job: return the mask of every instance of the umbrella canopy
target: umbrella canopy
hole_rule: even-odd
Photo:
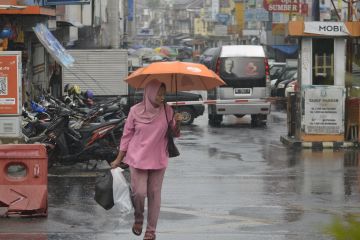
[[[149,81],[156,79],[166,84],[167,91],[174,92],[179,91],[202,90],[209,90],[221,85],[225,85],[225,82],[216,74],[205,66],[201,64],[186,62],[181,62],[176,61],[172,62],[159,62],[153,63],[145,67],[138,69],[125,79],[128,83],[130,85],[135,88],[144,88]]]

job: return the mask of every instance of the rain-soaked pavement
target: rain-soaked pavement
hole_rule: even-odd
[[[162,207],[158,227],[157,239],[176,240],[180,239],[213,240],[236,240],[281,239],[296,240],[331,239],[322,233],[323,227],[336,216],[348,213],[360,214],[360,184],[358,152],[354,150],[330,150],[318,151],[290,149],[280,143],[279,137],[286,134],[286,114],[281,111],[273,111],[269,119],[267,127],[250,128],[250,118],[237,119],[228,116],[220,128],[208,127],[206,115],[195,120],[194,125],[183,128],[182,137],[177,141],[182,156],[171,160],[166,174],[163,189]],[[52,168],[49,174],[49,214],[47,218],[0,218],[0,239],[9,240],[55,240],[59,239],[76,240],[97,240],[142,239],[131,234],[132,216],[120,216],[116,209],[105,211],[93,201],[95,176],[99,169],[107,167],[106,163],[101,163],[96,170],[86,170],[83,165]]]

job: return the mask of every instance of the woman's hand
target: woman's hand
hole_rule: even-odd
[[[123,151],[119,151],[119,152],[116,158],[113,162],[110,163],[110,165],[112,169],[118,167],[120,167],[124,169],[130,167],[127,164],[122,162],[122,161],[126,154],[127,153]]]
[[[181,123],[179,122],[183,121],[183,115],[180,113],[175,113],[174,118],[176,122],[177,123]]]
[[[118,159],[115,159],[112,163],[111,161],[110,165],[112,169],[119,167],[120,167],[120,165],[122,161],[121,160],[117,158]]]

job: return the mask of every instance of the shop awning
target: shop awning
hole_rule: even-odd
[[[291,55],[297,52],[298,48],[298,45],[272,45],[270,46],[274,49],[276,49],[286,54]]]
[[[51,8],[44,7],[38,6],[29,6],[11,5],[0,5],[0,15],[4,14],[5,15],[38,15],[55,16],[56,14],[55,9]]]
[[[68,68],[72,67],[75,60],[66,50],[60,43],[47,28],[44,24],[37,24],[33,29],[35,33],[39,40],[47,50],[52,57],[60,64],[65,67]]]

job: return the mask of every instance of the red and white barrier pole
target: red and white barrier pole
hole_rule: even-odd
[[[172,102],[168,102],[166,103],[172,106],[194,105],[201,105],[208,104],[206,105],[219,104],[231,104],[238,103],[236,104],[247,103],[261,103],[268,102],[268,100],[266,99],[231,99],[227,100],[212,100],[194,101],[182,101]]]

